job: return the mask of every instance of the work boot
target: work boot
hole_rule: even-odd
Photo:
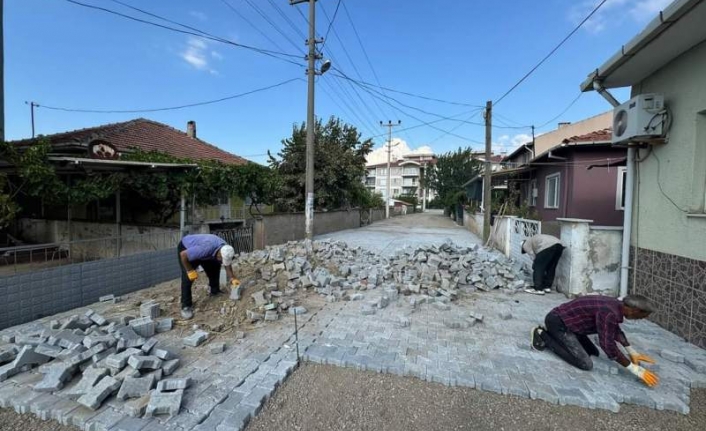
[[[215,290],[210,290],[209,293],[209,297],[215,297],[217,296],[226,293],[222,290],[219,289]]]
[[[189,320],[193,318],[194,314],[192,307],[183,307],[181,311],[181,317],[185,320]]]
[[[531,345],[532,349],[539,351],[543,351],[545,349],[545,345],[544,341],[541,336],[541,333],[545,330],[539,326],[532,329],[531,334]]]

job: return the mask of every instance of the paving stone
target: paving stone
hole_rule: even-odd
[[[34,351],[34,346],[25,345],[21,348],[15,359],[11,364],[13,369],[19,369],[26,365],[40,365],[45,363],[52,359],[51,357],[39,354]],[[1,377],[0,381],[2,381]]]
[[[443,311],[447,311],[451,309],[450,305],[442,302],[434,302],[433,306],[437,309]]]
[[[122,383],[127,377],[140,377],[141,373],[137,370],[135,369],[131,366],[126,366],[123,370],[116,374],[112,375],[113,378],[118,381]]]
[[[117,353],[109,356],[105,359],[106,365],[114,369],[122,370],[126,365],[128,360],[131,356],[143,354],[141,350],[134,348],[129,348],[121,353]]]
[[[169,360],[163,362],[162,369],[165,376],[169,376],[175,372],[179,365],[180,360],[177,358],[175,359]]]
[[[90,409],[97,410],[105,399],[117,391],[118,391],[121,385],[120,382],[109,376],[105,376],[92,388],[78,399],[77,402]]]
[[[87,336],[83,339],[83,345],[88,349],[89,349],[99,344],[103,344],[107,347],[112,347],[116,345],[117,341],[112,335],[91,334]]]
[[[149,317],[142,317],[132,320],[129,324],[135,333],[144,338],[147,339],[153,336],[156,332],[156,322]]]
[[[499,313],[499,315],[500,319],[505,320],[509,320],[513,317],[510,311],[504,310]]]
[[[236,409],[226,416],[221,424],[216,427],[216,431],[222,431],[243,430],[247,426],[249,422],[257,413],[258,408],[246,405],[238,405]]]
[[[109,429],[109,431],[141,431],[149,425],[155,421],[147,418],[147,420],[133,417],[124,417]]]
[[[136,399],[127,401],[123,407],[123,412],[129,416],[138,418],[144,415],[151,396],[154,390],[150,390],[148,393],[141,397]]]
[[[686,356],[685,360],[686,365],[690,367],[690,368],[698,373],[706,374],[706,357],[702,359],[687,357]]]
[[[257,411],[254,413],[259,413],[260,410],[265,401],[268,399],[271,393],[271,390],[257,386],[248,393],[243,397],[242,404],[247,406],[254,407]]]
[[[124,380],[117,395],[117,399],[124,400],[142,397],[149,393],[155,384],[155,380],[154,376],[140,377],[133,377],[127,376]]]
[[[161,333],[169,331],[173,329],[174,323],[174,319],[172,318],[163,318],[156,321],[156,325],[155,330],[157,333]]]
[[[210,350],[211,354],[219,354],[224,352],[226,348],[226,347],[225,343],[221,342],[219,343],[212,343],[210,346]]]
[[[111,294],[109,295],[107,295],[99,297],[99,302],[114,302],[116,298],[115,295]]]
[[[35,392],[28,388],[23,387],[14,394],[10,401],[10,405],[17,413],[21,414],[25,414],[30,412],[30,407],[33,402],[38,398],[44,395],[43,393]]]
[[[35,347],[35,352],[38,354],[50,357],[51,358],[58,358],[64,349],[58,346],[53,346],[46,344],[42,344]],[[0,352],[0,362],[5,362],[13,360],[17,355],[11,351],[7,352],[12,354],[8,355],[8,359],[4,361]]]
[[[149,301],[140,305],[140,316],[144,318],[156,319],[160,314],[160,305],[154,301]]]
[[[171,417],[178,414],[181,404],[183,396],[183,390],[179,390],[174,392],[156,392],[152,393],[151,397],[146,409],[145,416],[147,418],[159,415],[167,415]]]
[[[296,315],[301,315],[307,313],[308,310],[305,307],[301,306],[294,306],[296,307],[291,307],[288,309],[288,313],[291,315],[298,314]]]
[[[685,361],[684,355],[668,350],[662,350],[660,354],[661,356],[662,357],[669,361],[677,363],[684,363]]]
[[[193,383],[192,378],[185,378],[183,379],[168,379],[160,381],[157,385],[157,392],[166,392],[180,390],[184,390],[190,387]]]
[[[37,392],[55,392],[62,389],[65,384],[72,379],[77,370],[77,366],[66,363],[57,362],[53,363],[42,372],[44,375],[44,379],[33,387],[33,390]]]
[[[152,353],[153,355],[158,357],[160,359],[165,360],[169,360],[174,358],[174,354],[170,351],[165,349],[159,349],[155,348]]]
[[[373,315],[376,313],[376,309],[373,306],[369,305],[365,305],[361,307],[361,314],[364,315]]]
[[[91,321],[95,323],[99,326],[101,326],[107,324],[107,320],[101,315],[97,313],[92,313],[89,317]]]
[[[264,297],[264,292],[260,290],[252,294],[251,296],[255,302],[255,305],[259,307],[263,306],[267,304],[267,300]]]
[[[46,421],[52,419],[52,410],[54,406],[62,400],[62,398],[56,395],[50,394],[43,394],[43,395],[34,400],[30,406],[30,412],[34,414],[41,419]]]
[[[101,379],[109,374],[109,370],[106,368],[89,368],[83,373],[82,377],[76,385],[75,385],[66,392],[62,393],[63,396],[73,400],[76,400],[86,393],[101,380]]]
[[[156,345],[159,341],[155,338],[151,338],[145,342],[146,343],[142,345],[141,349],[144,354],[148,355]]]
[[[147,356],[135,355],[129,357],[127,363],[132,367],[137,370],[155,370],[161,368],[162,364],[162,360],[154,356]]]
[[[186,346],[197,347],[203,343],[208,339],[208,332],[198,330],[190,336],[183,339],[183,344]]]
[[[268,321],[274,321],[278,320],[279,316],[279,313],[275,310],[267,310],[265,313],[265,320]]]
[[[83,427],[84,431],[108,431],[120,421],[124,418],[123,414],[110,408],[105,408],[89,419],[88,419]]]

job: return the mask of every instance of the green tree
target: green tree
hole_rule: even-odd
[[[460,148],[452,152],[448,152],[438,157],[436,165],[433,169],[427,169],[425,173],[424,183],[430,188],[436,192],[439,200],[444,208],[450,209],[456,205],[464,202],[465,196],[463,185],[469,180],[481,172],[482,163],[472,158],[472,152],[470,148]]]
[[[361,141],[361,135],[356,128],[343,122],[339,119],[331,117],[325,125],[318,119],[315,126],[315,175],[314,179],[315,201],[315,208],[331,210],[365,205],[369,194],[361,180],[365,175],[366,156],[372,149],[373,144],[371,140]],[[306,164],[306,123],[293,126],[292,137],[282,141],[283,148],[275,157],[270,153],[270,167],[279,174],[281,185],[276,202],[277,209],[288,211],[302,211],[304,207]]]

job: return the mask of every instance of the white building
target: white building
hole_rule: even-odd
[[[396,198],[402,195],[416,195],[421,203],[424,198],[428,201],[434,198],[435,194],[432,190],[423,190],[421,186],[421,179],[424,174],[426,168],[433,167],[436,163],[436,157],[432,154],[415,154],[406,156],[390,163],[390,190],[391,198]],[[383,195],[383,199],[387,199],[387,184],[388,178],[387,163],[366,165],[367,175],[364,181],[369,191]]]

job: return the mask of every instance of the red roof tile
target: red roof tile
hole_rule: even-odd
[[[155,151],[165,153],[175,157],[196,160],[216,160],[223,163],[240,165],[249,163],[246,159],[222,150],[217,147],[199,139],[189,137],[186,133],[165,124],[141,118],[130,121],[110,124],[45,136],[52,145],[73,143],[87,144],[96,139],[102,139],[115,146],[119,152],[128,152],[133,149],[140,149],[144,151]],[[26,144],[32,140],[16,141],[16,144]]]
[[[600,142],[611,141],[612,137],[612,129],[610,128],[600,130],[591,132],[587,134],[576,136],[571,137],[564,140],[565,143],[596,142]]]

